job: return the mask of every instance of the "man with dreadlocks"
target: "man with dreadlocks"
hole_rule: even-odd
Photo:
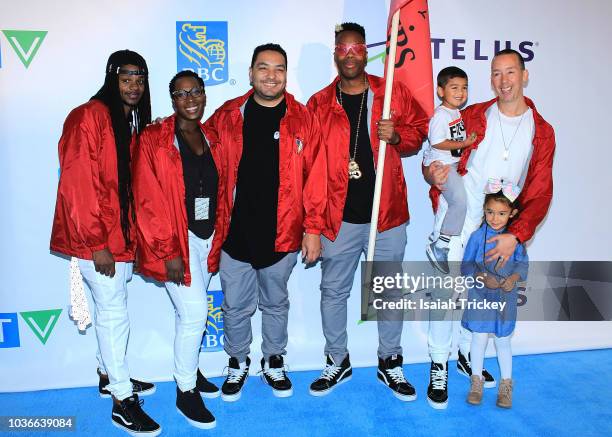
[[[71,294],[82,289],[81,276],[91,291],[95,305],[94,324],[98,341],[99,354],[100,394],[113,395],[112,423],[132,434],[158,435],[162,428],[142,410],[138,398],[138,392],[152,391],[154,387],[150,384],[130,379],[125,357],[129,332],[126,283],[131,278],[135,251],[135,217],[131,185],[130,156],[135,137],[150,121],[151,115],[147,65],[140,55],[127,49],[113,53],[108,59],[104,84],[95,96],[86,103],[74,109],[67,117],[59,144],[60,177],[50,246],[51,250],[71,257]]]

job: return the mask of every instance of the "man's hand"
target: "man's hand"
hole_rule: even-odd
[[[423,167],[423,174],[426,182],[442,191],[443,191],[443,185],[447,182],[449,171],[451,171],[451,165],[445,165],[439,161],[433,161],[429,166]]]
[[[113,256],[107,247],[101,250],[93,252],[92,256],[96,272],[103,274],[112,278],[115,274],[115,262]]]
[[[472,132],[466,140],[464,140],[461,148],[465,148],[470,146],[475,142],[477,138],[477,134],[474,132]]]
[[[509,292],[513,290],[517,281],[520,279],[520,275],[518,273],[514,273],[508,277],[501,282],[500,286],[504,291]]]
[[[513,234],[505,233],[494,236],[486,241],[488,243],[497,242],[494,248],[486,252],[486,263],[492,262],[499,258],[496,268],[497,269],[503,268],[513,254],[518,242]]]
[[[377,129],[378,138],[383,141],[391,145],[396,145],[400,143],[401,139],[397,133],[394,128],[394,124],[393,120],[386,120],[381,119],[377,123],[378,128]]]
[[[165,121],[167,117],[157,117],[150,123],[147,126],[160,124],[164,122]]]
[[[500,287],[500,284],[494,276],[486,273],[482,273],[481,272],[480,277],[486,288],[492,289],[492,290],[496,289]]]
[[[177,257],[170,260],[165,261],[166,268],[168,281],[172,282],[178,285],[184,285],[184,265],[181,257],[177,255]]]
[[[321,253],[321,242],[320,235],[314,234],[305,233],[303,238],[302,245],[301,255],[305,263],[308,264],[314,263],[320,257]]]

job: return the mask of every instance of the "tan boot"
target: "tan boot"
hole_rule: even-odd
[[[499,386],[497,399],[496,403],[498,407],[505,408],[512,408],[512,399],[513,383],[512,379],[502,379]]]
[[[473,405],[480,405],[482,400],[483,392],[483,387],[484,381],[482,377],[477,375],[471,375],[470,378],[471,382],[471,386],[467,398],[467,402]]]

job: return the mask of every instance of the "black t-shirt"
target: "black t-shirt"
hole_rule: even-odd
[[[356,224],[370,223],[374,193],[375,177],[374,159],[369,134],[367,102],[368,98],[368,89],[364,94],[351,95],[342,92],[342,104],[350,123],[350,140],[348,145],[350,157],[354,154],[355,137],[357,129],[357,121],[359,116],[360,108],[363,98],[363,106],[361,113],[357,150],[354,157],[362,174],[359,179],[349,179],[347,195],[343,213],[343,221]],[[336,87],[336,95],[340,97],[340,91]]]
[[[229,232],[223,248],[231,257],[239,261],[249,263],[256,269],[268,267],[281,260],[287,254],[274,251],[277,229],[278,191],[279,187],[279,136],[280,123],[286,111],[286,104],[284,100],[275,107],[260,106],[251,95],[246,103],[244,112],[243,135],[243,148],[237,176],[235,201],[232,213]]]
[[[188,229],[200,238],[207,239],[213,234],[216,212],[218,180],[218,173],[210,151],[203,137],[205,152],[201,155],[196,155],[185,141],[177,125],[175,129],[175,134],[178,141],[182,164],[185,189],[185,201],[188,224]],[[209,200],[198,201],[203,209],[207,201],[208,203],[208,217],[196,220],[195,211],[195,206],[196,198],[208,199]],[[202,208],[200,211],[201,217],[205,217]]]

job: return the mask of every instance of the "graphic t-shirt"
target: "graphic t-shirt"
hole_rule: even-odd
[[[446,140],[459,141],[464,141],[466,137],[464,124],[459,110],[450,108],[440,105],[435,109],[434,114],[430,121],[429,127],[428,144],[424,152],[424,165],[428,166],[434,161],[440,161],[445,164],[453,164],[459,161],[461,154],[461,149],[451,151],[436,149],[434,146],[441,143]]]

